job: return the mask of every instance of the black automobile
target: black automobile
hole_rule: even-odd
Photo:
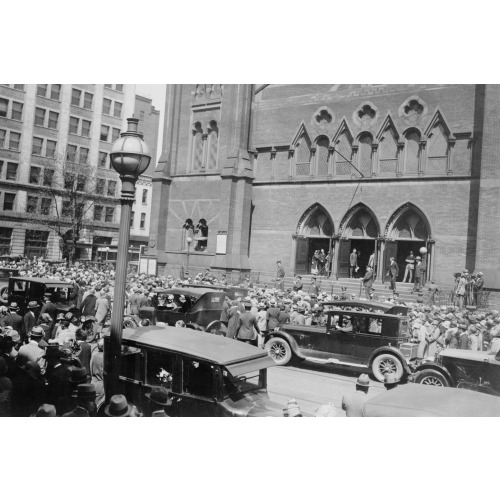
[[[151,413],[147,396],[153,386],[163,385],[170,392],[172,405],[165,410],[170,416],[189,417],[228,417],[283,416],[282,406],[272,401],[267,394],[267,369],[275,364],[263,350],[235,340],[183,328],[150,326],[123,330],[119,378],[120,392],[143,413],[148,417]],[[104,383],[106,392],[110,390],[110,335],[108,331],[104,336]]]
[[[20,277],[9,277],[8,292],[8,303],[17,302],[20,309],[20,314],[24,314],[29,302],[36,301],[40,306],[44,304],[44,297],[45,293],[51,293],[52,297],[52,301],[56,306],[59,312],[67,312],[73,308],[70,304],[70,296],[73,289],[73,285],[65,281],[40,278]]]
[[[494,352],[473,351],[461,349],[445,349],[437,353],[433,361],[425,360],[415,368],[413,375],[414,382],[426,385],[465,388],[494,395],[500,396],[500,351]]]
[[[157,322],[163,322],[170,326],[174,326],[177,321],[182,320],[189,328],[209,331],[214,330],[219,330],[221,326],[220,319],[225,293],[219,289],[188,287],[180,288],[161,289],[156,291],[156,294],[152,298],[152,307],[141,308],[139,315],[140,319],[148,318],[154,325]]]
[[[416,358],[416,349],[409,341],[407,309],[400,306],[364,301],[340,301],[326,304],[333,309],[326,311],[326,325],[303,326],[286,324],[279,330],[268,332],[266,339],[266,350],[278,365],[285,365],[293,359],[300,362],[305,360],[317,363],[348,366],[361,371],[371,371],[376,380],[383,381],[386,373],[395,373],[397,380],[404,380],[410,373],[409,362]]]

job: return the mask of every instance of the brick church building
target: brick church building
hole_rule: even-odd
[[[234,85],[167,85],[163,152],[153,176],[153,197],[148,254],[157,258],[159,273],[184,265],[189,251],[190,265],[232,270],[274,271],[280,258],[288,275],[309,273],[314,252],[322,249],[331,256],[330,270],[333,277],[348,277],[350,252],[357,249],[363,267],[374,252],[377,274],[383,279],[391,255],[404,267],[408,252],[424,256],[428,278],[447,285],[453,281],[452,273],[466,269],[485,272],[486,287],[500,288],[499,256],[500,200],[500,85],[435,85],[431,84],[387,85],[320,84],[298,85]]]

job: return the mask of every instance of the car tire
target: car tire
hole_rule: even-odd
[[[441,373],[435,370],[431,369],[425,369],[415,374],[415,383],[426,385],[434,386],[449,387],[449,382],[447,378]]]
[[[404,373],[403,366],[402,362],[394,354],[385,353],[380,355],[375,358],[372,364],[372,371],[374,378],[381,382],[385,382],[384,381],[385,374],[390,373],[394,373],[398,382],[402,378]]]
[[[292,357],[292,349],[287,341],[279,337],[273,337],[265,344],[265,348],[269,356],[274,360],[276,364],[281,366],[285,365],[289,363]]]

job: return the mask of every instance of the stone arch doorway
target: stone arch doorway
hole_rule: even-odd
[[[334,234],[334,227],[332,219],[324,207],[317,203],[305,211],[299,222],[294,236],[295,244],[295,273],[300,275],[311,273],[313,256],[316,250],[321,251],[323,249],[325,254],[333,255],[332,239]],[[327,264],[325,264],[323,274],[330,275],[331,271],[331,258]]]
[[[374,252],[374,271],[377,275],[378,249],[377,240],[379,236],[379,225],[375,215],[365,204],[359,204],[354,207],[345,215],[340,227],[340,235],[336,273],[339,278],[346,278],[350,277],[349,266],[350,268],[350,256],[354,249],[358,255],[358,268],[354,277],[363,277],[371,256]]]
[[[407,258],[412,251],[414,257],[421,256],[422,262],[426,269],[426,279],[430,279],[432,273],[431,269],[434,247],[431,237],[431,229],[427,218],[419,208],[410,203],[407,203],[394,212],[387,224],[385,234],[385,243],[383,255],[384,267],[385,272],[389,268],[390,257],[394,257],[399,266],[400,270],[397,281],[402,282],[405,274],[406,262]],[[427,253],[423,255],[419,251],[423,247],[427,249]],[[413,280],[414,282],[414,274],[412,272]]]

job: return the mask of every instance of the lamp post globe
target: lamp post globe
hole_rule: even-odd
[[[120,177],[121,183],[121,195],[120,199],[121,211],[115,277],[114,299],[111,320],[111,327],[109,349],[105,349],[105,357],[109,371],[109,386],[105,389],[107,401],[112,396],[119,393],[119,366],[121,354],[121,346],[126,287],[126,281],[128,265],[128,253],[130,237],[130,221],[132,206],[135,196],[135,185],[140,175],[144,173],[150,164],[151,156],[149,149],[143,138],[143,134],[138,131],[139,120],[135,118],[127,118],[127,131],[121,133],[119,138],[113,143],[110,158],[111,164]]]

